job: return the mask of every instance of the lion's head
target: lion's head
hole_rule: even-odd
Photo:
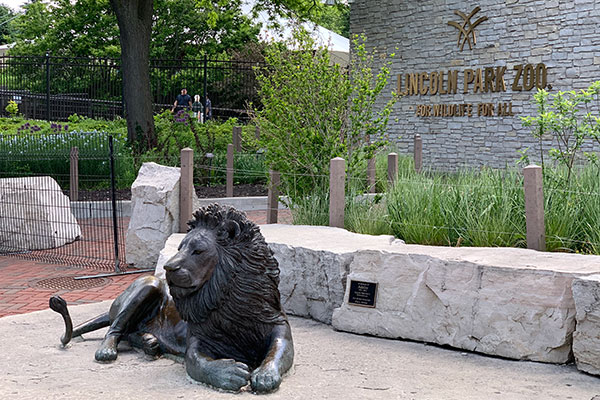
[[[210,318],[218,318],[237,321],[242,324],[246,321],[271,324],[285,321],[285,315],[281,309],[278,287],[279,281],[279,271],[278,264],[260,232],[259,228],[242,213],[230,207],[212,204],[197,210],[188,224],[190,228],[180,245],[177,253],[165,265],[166,277],[170,290],[178,310],[184,320],[195,324],[203,323]]]

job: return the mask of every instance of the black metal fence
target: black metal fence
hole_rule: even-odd
[[[124,242],[128,218],[124,216],[125,203],[118,198],[115,188],[119,179],[123,179],[121,152],[122,144],[106,134],[98,133],[85,134],[71,133],[40,135],[31,133],[21,136],[0,134],[0,254],[80,266],[109,271],[125,269]],[[78,158],[73,158],[73,148],[77,148]],[[100,193],[106,196],[89,196],[90,193]],[[73,202],[73,197],[81,199]]]
[[[95,118],[113,119],[124,116],[125,112],[122,97],[122,74],[119,59],[66,58],[47,56],[0,56],[0,115],[9,115],[5,108],[11,100],[18,104],[20,113],[27,118],[61,121],[74,114]],[[149,65],[154,111],[158,112],[171,107],[182,88],[186,88],[191,96],[200,95],[203,100],[206,94],[211,101],[215,118],[237,117],[246,118],[247,103],[258,105],[254,67],[262,65],[257,63],[206,58],[202,60],[151,60]]]

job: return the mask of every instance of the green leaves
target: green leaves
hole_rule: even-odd
[[[330,159],[343,156],[347,161],[349,176],[353,176],[356,170],[364,166],[365,157],[372,157],[378,147],[384,144],[383,136],[393,101],[377,112],[373,109],[375,102],[387,83],[389,71],[385,66],[375,73],[373,55],[367,53],[363,38],[356,38],[357,54],[347,72],[338,65],[332,65],[328,51],[324,48],[317,46],[308,33],[302,30],[296,30],[291,40],[285,46],[275,45],[269,47],[265,56],[268,67],[258,71],[259,92],[264,108],[255,112],[254,119],[261,129],[262,144],[267,150],[267,160],[271,168],[280,172],[283,190],[295,203],[300,201],[328,181]]]
[[[532,135],[538,139],[540,144],[539,150],[543,168],[544,153],[542,145],[543,136],[552,135],[556,147],[551,148],[548,153],[558,164],[567,168],[566,184],[570,183],[573,168],[582,146],[587,140],[593,140],[600,144],[600,118],[592,113],[592,109],[597,111],[599,103],[600,81],[594,83],[587,89],[579,91],[560,91],[553,95],[542,89],[534,95],[534,100],[537,105],[538,115],[521,118],[525,126],[533,127]],[[598,160],[596,156],[587,154],[588,158],[593,164]]]

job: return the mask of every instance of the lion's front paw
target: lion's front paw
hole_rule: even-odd
[[[149,333],[142,334],[142,348],[145,354],[155,357],[160,353],[160,347],[158,339],[153,335]]]
[[[238,391],[243,387],[247,385],[250,378],[250,373],[249,368],[246,364],[230,359],[220,359],[210,361],[204,372],[206,377],[206,383],[215,387],[230,391]],[[192,377],[202,375],[188,370],[188,372]],[[203,379],[197,379],[203,381]]]
[[[270,392],[277,389],[281,385],[282,378],[278,371],[278,369],[273,363],[269,363],[254,370],[251,376],[251,386],[253,391],[261,393]]]
[[[118,352],[117,351],[118,340],[113,336],[107,336],[103,341],[99,348],[95,354],[95,360],[102,362],[108,362],[116,360]]]

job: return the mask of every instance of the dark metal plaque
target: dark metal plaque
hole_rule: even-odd
[[[359,306],[366,307],[375,308],[376,302],[378,283],[358,281],[350,280],[350,289],[348,301],[349,304]]]

